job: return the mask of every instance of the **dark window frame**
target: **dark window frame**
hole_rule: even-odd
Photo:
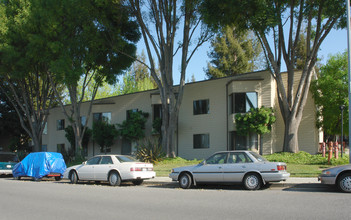
[[[242,113],[247,113],[250,109],[251,108],[257,108],[258,106],[258,93],[256,92],[242,92],[238,93],[234,93],[230,94],[229,99],[229,104],[230,108],[229,110],[231,114]],[[249,95],[250,96],[252,95],[255,94],[254,100],[250,99]],[[236,103],[239,101],[241,101],[240,103]],[[252,101],[255,101],[255,103],[252,103]]]
[[[57,131],[60,131],[65,129],[65,119],[61,119],[57,120]]]
[[[112,120],[112,113],[110,112],[95,112],[97,113],[93,113],[93,122],[98,121],[102,121],[103,119],[110,124]],[[104,116],[104,114],[109,114],[109,117]]]
[[[250,150],[254,148],[254,149],[258,150],[258,134],[254,133],[251,133],[245,136],[238,135],[237,132],[238,131],[232,131],[230,132],[229,133],[229,139],[230,137],[229,144],[229,150]]]
[[[130,109],[126,111],[126,120],[129,120],[130,119],[130,115],[131,113],[135,113],[139,111],[138,109]]]
[[[194,134],[193,137],[193,149],[209,149],[210,147],[210,135],[209,133],[206,133],[202,134]]]
[[[199,100],[194,100],[193,103],[193,115],[209,114],[210,112],[210,103],[209,99],[203,99]]]
[[[158,119],[162,119],[162,104],[154,104],[153,107],[153,120]]]

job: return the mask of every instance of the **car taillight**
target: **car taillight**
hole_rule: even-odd
[[[133,171],[131,172],[136,171],[142,171],[142,168],[136,168],[132,167],[131,169],[130,167],[130,171]]]
[[[135,167],[131,167],[130,170],[131,172],[138,171],[153,171],[153,167],[148,167],[150,168],[144,167],[145,168]]]
[[[277,165],[277,170],[280,171],[286,170],[286,166],[284,165]]]

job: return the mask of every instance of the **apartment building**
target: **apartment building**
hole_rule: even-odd
[[[268,71],[261,71],[229,77],[186,84],[184,90],[184,95],[179,114],[178,129],[175,137],[176,155],[188,159],[204,159],[216,151],[242,149],[255,149],[262,154],[267,154],[282,151],[284,132],[284,124],[279,109],[277,97],[276,83]],[[93,119],[97,120],[103,118],[114,124],[121,124],[127,117],[129,111],[139,110],[149,113],[145,131],[146,136],[152,135],[152,120],[160,116],[161,102],[158,89],[97,100],[94,102],[88,126],[92,127]],[[251,134],[247,136],[239,136],[236,132],[234,119],[236,113],[244,113],[252,107],[262,107],[260,106],[271,107],[275,110],[277,120],[273,127],[272,132],[261,137],[255,134]],[[67,149],[71,147],[65,136],[64,128],[69,125],[60,107],[51,109],[47,124],[47,131],[43,136],[43,142],[42,151],[59,151],[63,148]],[[316,108],[310,93],[303,114],[303,118],[299,128],[298,138],[300,150],[315,154],[318,150],[320,131],[315,127]],[[130,142],[117,136],[114,144],[109,151],[118,154],[129,154],[133,151]],[[85,154],[89,157],[101,153],[98,145],[91,140]],[[87,116],[88,103],[83,103],[81,116],[84,122]]]

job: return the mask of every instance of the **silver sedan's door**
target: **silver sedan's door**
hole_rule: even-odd
[[[228,159],[227,163],[223,165],[223,174],[224,182],[241,182],[245,174],[254,164],[251,159],[247,156],[245,152],[231,152],[228,157]]]
[[[201,165],[196,168],[193,172],[193,176],[194,176],[196,182],[223,182],[222,164],[209,164],[207,165]]]
[[[91,158],[89,160],[85,162],[82,166],[77,169],[78,175],[80,180],[95,180],[94,170],[96,165],[99,163],[101,157],[99,156]]]
[[[228,153],[217,153],[212,156],[205,161],[194,168],[193,173],[194,178],[196,182],[223,182],[223,165],[225,164],[227,157]]]

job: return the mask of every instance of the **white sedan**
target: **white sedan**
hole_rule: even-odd
[[[155,178],[156,174],[153,170],[153,165],[150,163],[144,163],[138,161],[132,157],[123,155],[99,155],[93,157],[79,165],[74,166],[67,168],[63,175],[63,178],[68,178],[74,184],[81,180],[86,181],[108,181],[111,186],[116,186],[120,185],[122,181],[132,181],[136,185],[142,184],[143,180],[148,179]]]
[[[249,151],[225,151],[223,152],[218,152],[213,155],[199,164],[194,166],[189,166],[172,169],[172,173],[168,176],[174,181],[178,181],[181,188],[185,189],[189,188],[193,185],[200,183],[242,183],[247,190],[257,190],[262,186],[269,182],[274,182],[285,181],[290,175],[286,170],[286,164],[281,162],[270,162],[255,152]]]

